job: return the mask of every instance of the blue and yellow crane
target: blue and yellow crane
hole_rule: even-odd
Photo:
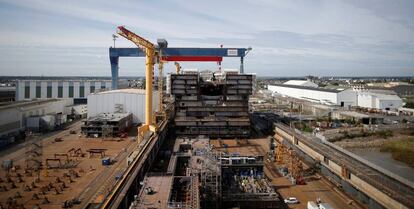
[[[152,113],[153,80],[154,64],[158,63],[159,76],[158,74],[159,85],[158,90],[160,95],[159,98],[159,112],[163,113],[162,99],[163,77],[162,75],[164,62],[174,61],[178,74],[181,68],[178,62],[198,61],[205,62],[221,62],[224,57],[240,57],[240,72],[243,73],[244,69],[244,58],[251,48],[186,48],[169,48],[166,40],[162,39],[157,40],[158,45],[154,44],[142,37],[130,31],[123,26],[119,26],[117,33],[134,43],[139,48],[120,48],[110,47],[109,52],[111,65],[112,81],[112,89],[118,89],[118,71],[119,57],[146,57],[146,68],[145,72],[146,82],[146,100],[145,123],[139,129],[139,135],[142,137],[147,130],[156,131],[156,125],[153,120]]]

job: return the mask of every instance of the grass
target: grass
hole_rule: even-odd
[[[414,137],[404,138],[406,139],[397,140],[393,140],[385,143],[381,146],[380,151],[385,152],[390,152],[392,155],[393,159],[406,163],[413,167],[414,167]]]
[[[393,132],[390,130],[379,130],[381,131],[371,132],[367,132],[363,131],[351,133],[347,131],[344,131],[340,133],[343,135],[339,136],[338,136],[332,139],[330,139],[330,142],[334,142],[343,140],[344,139],[352,139],[362,137],[376,136],[381,138],[386,139],[393,136]]]

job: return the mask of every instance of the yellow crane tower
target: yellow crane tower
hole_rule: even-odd
[[[174,63],[176,67],[176,73],[179,74],[180,73],[181,67],[179,63],[178,62],[174,62]]]
[[[158,71],[158,95],[159,100],[158,105],[158,113],[162,114],[164,113],[163,100],[163,67],[164,61],[160,58],[162,58],[162,50],[160,50],[159,54]]]
[[[143,49],[146,55],[146,69],[145,73],[146,77],[146,99],[145,124],[138,128],[138,133],[141,138],[148,130],[155,131],[157,127],[153,123],[152,111],[152,107],[153,85],[152,87],[153,80],[153,76],[154,66],[156,55],[156,49],[154,44],[144,38],[141,37],[122,26],[119,26],[117,33],[122,36],[129,40],[135,44],[140,48]]]

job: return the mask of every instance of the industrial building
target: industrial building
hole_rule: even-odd
[[[59,121],[65,120],[66,116],[64,112],[65,107],[68,106],[73,105],[73,99],[46,99],[42,100],[24,101],[10,103],[0,106],[0,136],[2,136],[15,133],[19,131],[24,131],[26,127],[27,119],[33,117],[39,117],[47,115],[53,115],[56,119],[56,123],[60,123]]]
[[[282,84],[278,84],[268,85],[268,90],[272,91],[276,94],[309,101],[311,102],[334,106],[339,106],[348,108],[352,106],[358,106],[371,109],[386,110],[395,110],[402,107],[402,100],[393,91],[379,91],[356,88],[338,89],[331,89],[315,87],[316,84],[309,81],[305,81],[301,82],[297,81],[289,81]]]
[[[328,89],[315,87],[295,85],[283,84],[276,84],[272,85],[268,85],[268,89],[276,93],[299,99],[307,100],[313,102],[329,105],[339,105],[345,107],[352,106],[356,106],[356,95],[354,91],[349,89],[345,90]]]
[[[18,80],[16,83],[16,101],[27,100],[38,98],[74,98],[76,104],[76,100],[82,100],[86,99],[89,94],[92,93],[105,90],[111,90],[111,80]]]
[[[360,90],[362,91],[357,91],[357,102],[359,107],[361,107],[373,109],[388,110],[392,110],[394,111],[402,107],[402,100],[399,96],[394,93],[387,92],[383,92],[377,93],[376,91],[372,90]]]
[[[120,89],[118,90],[114,90],[95,93],[88,95],[87,107],[88,113],[88,118],[94,117],[100,114],[105,113],[132,113],[132,121],[137,124],[145,122],[145,90],[141,89]],[[158,102],[158,95],[155,90],[153,93],[153,102],[154,106],[153,113],[157,112]]]
[[[15,97],[16,88],[12,86],[1,86],[0,89],[0,103],[5,102],[10,102],[15,101],[16,95]]]
[[[74,104],[76,105],[66,106],[65,109],[65,114],[72,119],[86,118],[87,116],[88,111],[87,106],[86,104]]]

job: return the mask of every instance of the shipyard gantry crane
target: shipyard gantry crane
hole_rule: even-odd
[[[158,86],[159,100],[158,115],[162,116],[166,116],[163,105],[163,66],[165,62],[174,61],[175,63],[177,74],[180,73],[181,65],[176,61],[188,61],[192,62],[196,61],[207,62],[221,62],[224,57],[240,57],[241,62],[240,69],[243,74],[243,63],[244,57],[252,47],[246,48],[169,48],[166,40],[162,39],[157,39],[158,45],[152,43],[146,39],[130,31],[123,26],[119,26],[117,32],[120,35],[134,43],[138,48],[138,50],[133,48],[110,48],[109,52],[111,65],[112,77],[112,89],[118,89],[118,67],[119,57],[146,57],[146,68],[145,72],[146,78],[146,100],[145,123],[138,130],[139,137],[143,137],[148,130],[155,132],[157,128],[155,122],[156,120],[152,113],[153,80],[154,64],[158,62]]]

